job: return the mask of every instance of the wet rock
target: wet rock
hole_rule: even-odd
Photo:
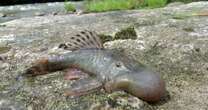
[[[34,15],[37,16],[44,16],[46,14],[42,12],[35,12]]]
[[[0,13],[0,17],[6,17],[7,15],[3,13]]]
[[[184,5],[184,3],[182,2],[173,2],[171,3],[170,3],[166,6],[169,7],[174,7],[182,5]]]
[[[58,15],[58,12],[52,12],[52,15]]]
[[[6,61],[0,61],[3,66],[0,70],[0,92],[7,96],[24,105],[27,105],[28,109],[48,109],[52,110],[57,109],[63,110],[64,109],[78,110],[89,109],[100,109],[104,108],[111,109],[119,109],[124,110],[128,109],[151,110],[157,109],[162,110],[206,110],[208,103],[207,101],[208,97],[207,93],[208,83],[208,45],[207,41],[208,23],[207,16],[199,16],[195,13],[207,12],[208,2],[196,2],[193,3],[156,9],[133,10],[123,11],[116,11],[101,13],[96,13],[82,14],[78,16],[76,14],[70,15],[60,15],[52,16],[47,14],[40,17],[25,17],[0,24],[6,26],[0,28],[0,40],[2,47],[12,47],[0,54],[1,57],[3,53],[7,57]],[[104,37],[105,43],[105,47],[109,49],[119,49],[130,57],[148,66],[161,74],[166,83],[167,91],[169,95],[159,102],[155,104],[147,103],[133,96],[119,94],[115,97],[111,96],[115,93],[108,94],[101,90],[94,93],[73,99],[70,99],[63,96],[64,89],[70,86],[73,81],[67,81],[63,80],[64,72],[61,71],[29,79],[23,78],[20,80],[16,80],[18,76],[22,74],[24,70],[32,65],[32,62],[42,57],[46,57],[59,54],[64,50],[59,50],[58,46],[70,40],[68,36],[72,35],[79,31],[85,29],[96,31],[97,33],[110,36]],[[111,41],[114,33],[120,32],[129,26],[133,26],[135,31],[129,33],[137,36],[133,39],[118,39]],[[176,15],[183,15],[182,19],[174,19]],[[125,33],[123,37],[127,37]],[[119,37],[123,35],[116,35]]]
[[[114,93],[109,95],[108,103],[111,108],[113,107],[114,108],[118,108],[120,107],[121,109],[128,110],[150,110],[153,108],[150,106],[146,103],[145,103],[139,99],[135,97],[127,95],[126,93],[118,92],[114,92]]]
[[[16,19],[27,17],[39,16],[48,15],[55,15],[56,13],[59,14],[66,14],[66,9],[64,7],[65,2],[57,2],[53,3],[46,3],[28,4],[22,5],[4,6],[0,6],[0,23]],[[83,2],[69,2],[78,8],[80,10],[82,10],[83,6],[82,7]],[[80,11],[79,14],[81,14]],[[71,14],[73,14],[72,12]]]
[[[4,99],[0,99],[0,110],[25,110],[26,109],[23,105],[16,102],[14,102],[11,100]]]

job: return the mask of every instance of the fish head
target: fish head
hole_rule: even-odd
[[[122,90],[128,93],[141,99],[146,101],[151,102],[159,101],[164,95],[166,90],[165,88],[165,84],[164,82],[157,73],[148,70],[144,70],[144,71],[129,73],[121,74],[116,77],[105,84],[105,89],[109,92],[118,90]]]
[[[134,60],[124,57],[121,58],[117,57],[112,66],[110,66],[112,74],[114,74],[114,76],[110,81],[105,84],[105,89],[110,92],[112,91],[119,90],[123,90],[143,100],[150,102],[154,102],[160,100],[164,95],[166,90],[165,88],[165,84],[164,82],[158,73],[153,71],[140,63]]]

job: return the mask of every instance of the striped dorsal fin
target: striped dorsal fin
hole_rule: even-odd
[[[93,48],[102,49],[103,47],[103,45],[99,37],[96,32],[85,30],[83,31],[82,31],[74,35],[69,37],[70,41],[66,43],[61,44],[60,43],[59,48],[63,48],[64,49],[73,51],[75,50],[84,49],[88,49]]]

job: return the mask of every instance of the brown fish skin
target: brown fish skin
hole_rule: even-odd
[[[31,68],[27,69],[24,75],[29,76],[33,76],[45,74],[61,70],[67,69],[71,67],[74,68],[74,67],[78,68],[91,76],[93,76],[104,85],[105,90],[109,92],[113,91],[122,90],[127,92],[141,99],[149,102],[153,102],[158,101],[164,96],[165,92],[165,84],[158,74],[152,71],[138,62],[129,58],[121,53],[116,51],[104,49],[83,49],[75,51],[66,54],[47,58],[48,59],[43,59],[39,61],[33,66]]]

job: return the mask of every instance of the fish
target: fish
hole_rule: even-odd
[[[66,71],[64,78],[66,80],[76,80],[71,86],[71,87],[65,89],[64,96],[79,96],[88,94],[92,92],[103,88],[107,93],[111,93],[115,91],[123,91],[141,99],[148,102],[156,102],[160,100],[164,96],[166,89],[165,82],[158,73],[136,60],[127,56],[122,52],[115,49],[108,49],[104,48],[103,44],[99,36],[95,31],[84,30],[79,32],[74,35],[69,36],[69,41],[65,43],[59,45],[59,48],[72,51],[59,55],[57,55],[44,58],[40,58],[40,59],[34,62],[32,66],[26,69],[22,75],[28,77],[34,77],[51,73],[58,71]]]

